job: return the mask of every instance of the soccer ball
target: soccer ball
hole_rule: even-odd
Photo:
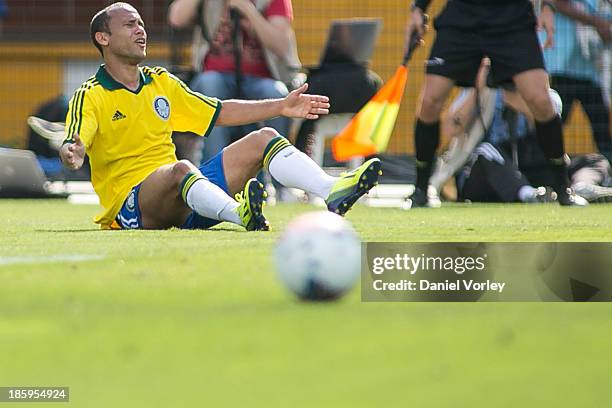
[[[304,300],[333,300],[338,298],[348,291],[355,283],[360,275],[361,263],[361,247],[360,240],[348,221],[336,214],[325,211],[304,214],[291,221],[277,243],[275,253],[275,262],[280,280],[288,289]]]

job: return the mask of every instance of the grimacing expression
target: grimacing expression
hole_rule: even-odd
[[[108,11],[110,17],[109,24],[109,30],[111,34],[104,33],[108,41],[108,47],[107,51],[132,63],[137,64],[143,61],[146,56],[146,52],[147,36],[143,21],[136,9],[129,6],[121,6]]]

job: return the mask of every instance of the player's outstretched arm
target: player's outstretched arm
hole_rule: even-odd
[[[61,160],[65,167],[69,168],[73,170],[78,170],[83,165],[85,153],[85,147],[78,134],[76,132],[73,137],[74,141],[70,143],[66,143],[61,147],[59,152]]]
[[[263,100],[257,101],[235,100],[227,100],[222,102],[222,108],[217,121],[217,125],[224,126],[233,126],[247,124],[261,121],[280,116],[284,116],[294,118],[317,119],[321,115],[329,114],[329,99],[327,96],[306,94],[305,91],[309,88],[306,83],[299,88],[291,92],[284,99]]]

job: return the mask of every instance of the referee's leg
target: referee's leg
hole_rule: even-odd
[[[572,205],[576,204],[573,196],[568,192],[569,182],[563,142],[563,133],[561,117],[555,111],[548,92],[549,88],[548,74],[545,70],[540,68],[524,71],[514,76],[514,81],[520,94],[527,104],[534,116],[536,124],[536,135],[543,152],[549,160],[555,176],[555,185],[552,186],[557,193],[559,202],[563,205]]]
[[[422,92],[420,109],[417,116],[414,133],[415,137],[416,169],[417,176],[416,183],[416,190],[413,196],[413,206],[425,206],[427,203],[427,189],[433,166],[434,156],[440,140],[440,116],[443,106],[451,91],[454,85],[454,80],[439,75],[427,74],[425,78],[425,83]]]

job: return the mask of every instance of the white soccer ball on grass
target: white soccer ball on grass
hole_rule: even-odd
[[[361,243],[356,233],[347,220],[335,214],[327,211],[305,213],[291,221],[277,243],[275,251],[275,261],[278,274],[281,281],[288,289],[304,300],[332,300],[340,297],[354,286],[360,275],[361,261]]]

